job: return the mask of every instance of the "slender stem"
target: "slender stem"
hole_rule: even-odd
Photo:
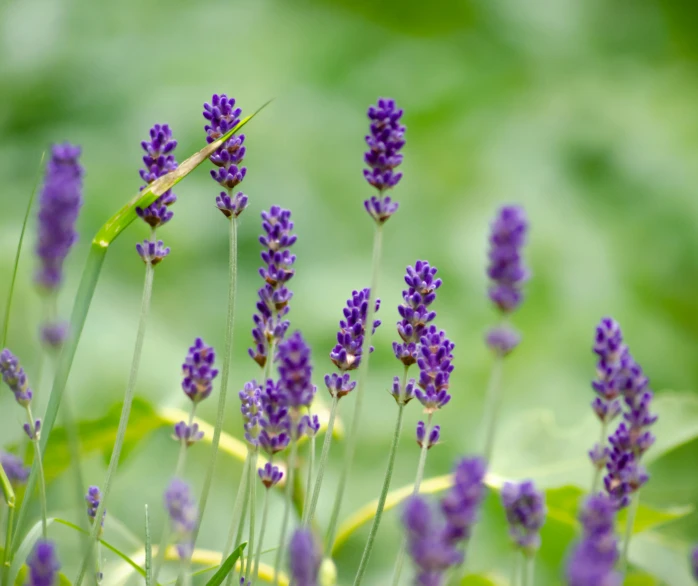
[[[308,469],[305,494],[307,498],[311,497],[312,481],[312,476],[315,464],[316,454],[316,438],[314,434],[310,439],[310,447],[309,449],[310,453],[308,465]],[[302,512],[303,516],[303,522],[305,523],[306,512],[308,509],[307,505]]]
[[[0,487],[3,493],[4,499],[8,509],[6,531],[6,536],[3,553],[2,571],[0,574],[2,577],[2,585],[5,586],[8,579],[8,574],[10,567],[9,545],[12,540],[13,521],[16,501],[14,490],[6,473],[2,465],[0,463]]]
[[[354,411],[347,440],[345,456],[326,537],[326,550],[331,551],[335,537],[344,494],[353,462],[358,440],[358,434],[361,417],[363,398],[368,379],[370,351],[375,311],[375,305],[380,267],[382,244],[382,225],[376,224],[374,235],[370,287],[365,332],[359,369]]]
[[[35,422],[30,405],[26,405],[25,410],[29,429],[33,434],[32,442],[35,454],[34,457],[37,462],[37,467],[39,478],[39,486],[42,515],[42,535],[45,540],[47,537],[47,507],[46,486],[42,460],[42,456],[38,438],[35,431]]]
[[[512,563],[512,569],[511,580],[510,582],[511,586],[520,586],[521,582],[521,563],[522,559],[521,555],[519,551],[515,551]]]
[[[535,562],[535,555],[530,554],[532,555],[524,556],[524,563],[525,567],[523,571],[523,586],[534,586]]]
[[[335,396],[332,402],[327,428],[326,430],[314,488],[310,500],[309,505],[306,509],[303,520],[303,524],[307,526],[311,524],[316,509],[329,455],[334,427],[339,404],[339,397]]]
[[[244,583],[247,584],[249,580],[251,572],[251,568],[253,559],[252,555],[252,551],[254,544],[256,519],[255,521],[256,509],[256,489],[257,483],[254,477],[254,473],[257,467],[257,452],[255,451],[251,462],[250,473],[249,492],[250,496],[249,505],[249,515],[250,521],[248,542],[249,546],[248,554],[246,558],[245,580]]]
[[[101,542],[98,540],[96,548],[97,550],[95,562],[95,580],[97,584],[101,583],[102,577],[103,577],[101,568],[102,562],[102,549]]]
[[[131,368],[114,445],[102,490],[102,497],[94,519],[101,519],[104,511],[118,466],[120,456],[124,441],[137,381],[143,346],[152,293],[154,270],[152,264],[146,264],[145,278],[140,316]],[[83,559],[80,571],[76,580],[75,586],[80,586],[84,577],[90,555],[86,555]],[[96,521],[90,533],[90,542],[87,547],[89,552],[97,538],[101,525]]]
[[[276,554],[274,568],[274,585],[278,586],[279,582],[279,573],[284,552],[289,519],[292,502],[292,498],[297,452],[297,439],[292,439],[288,463],[287,486],[286,484],[284,510],[278,549]]]
[[[252,586],[253,586],[257,583],[259,575],[259,568],[263,544],[268,517],[269,501],[270,488],[266,488],[265,492],[260,533],[255,558]]]
[[[398,403],[398,413],[391,445],[388,458],[388,463],[383,484],[375,514],[368,537],[354,582],[354,586],[359,586],[362,580],[368,564],[378,528],[380,524],[382,515],[390,485],[398,446],[403,423],[404,403]]]
[[[241,513],[247,489],[248,475],[251,456],[248,450],[234,503],[231,523],[229,532],[223,553],[223,559],[227,559],[231,552],[234,546],[233,541],[239,526],[242,522]]]
[[[246,516],[249,505],[250,497],[248,487],[249,483],[254,481],[254,472],[252,468],[252,452],[248,450],[248,457],[246,461],[244,472],[245,476],[245,482],[244,487],[240,487],[243,497],[241,514],[238,525],[234,543],[231,541],[231,547],[228,551],[232,551],[232,547],[238,546],[242,541],[242,537],[244,530]],[[232,586],[234,572],[230,572],[227,581],[227,586]],[[240,578],[242,579],[244,571],[244,556],[240,563]],[[233,526],[230,528],[232,533]]]
[[[598,490],[599,484],[601,478],[602,468],[595,465],[594,467],[594,471],[591,490],[591,494],[596,494]],[[606,438],[608,422],[604,419],[601,424],[601,429],[599,445],[602,450],[606,444],[607,438]]]
[[[484,455],[487,462],[491,462],[501,402],[501,385],[503,358],[497,355],[494,359],[490,378],[486,394],[486,404],[484,417],[485,425],[485,434]]]
[[[631,498],[631,502],[628,508],[624,538],[619,564],[620,571],[625,575],[627,568],[629,547],[632,536],[632,532],[635,519],[639,505],[640,498],[640,494],[638,490]]]
[[[212,442],[210,461],[206,474],[199,503],[199,521],[193,535],[193,544],[196,542],[212,485],[218,450],[225,414],[225,408],[232,357],[233,337],[236,297],[237,275],[237,218],[234,216],[229,219],[229,270],[228,303],[225,339],[225,351],[221,376],[220,391],[217,411],[217,415]]]

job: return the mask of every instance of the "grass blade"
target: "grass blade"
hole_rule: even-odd
[[[206,584],[206,586],[220,586],[228,575],[234,568],[237,561],[240,557],[247,544],[246,543],[242,543],[232,552],[214,575]]]
[[[145,576],[146,586],[151,586],[152,582],[152,545],[149,520],[149,511],[147,503],[145,506]]]
[[[6,346],[9,328],[9,321],[14,290],[21,252],[26,229],[37,190],[39,185],[45,156],[45,152],[43,152],[40,159],[39,167],[35,181],[26,209],[15,256],[13,270],[5,310],[4,321],[2,335],[2,341],[0,348],[4,348]]]

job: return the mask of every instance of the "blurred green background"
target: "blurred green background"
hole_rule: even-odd
[[[698,4],[685,0],[456,0],[439,2],[346,0],[219,2],[4,0],[0,5],[0,307],[4,305],[21,220],[42,152],[54,140],[82,144],[86,202],[79,223],[81,241],[70,257],[60,308],[68,316],[92,233],[139,188],[140,142],[154,122],[169,122],[176,136],[180,161],[204,144],[202,105],[216,91],[235,96],[247,114],[272,97],[276,100],[247,127],[248,174],[243,186],[251,201],[240,225],[240,272],[234,367],[225,430],[241,435],[235,392],[259,371],[247,355],[258,274],[260,211],[275,203],[292,209],[299,237],[290,320],[312,342],[317,380],[333,368],[328,358],[343,305],[351,289],[368,286],[372,224],[361,203],[371,192],[361,175],[367,107],[379,96],[393,96],[404,109],[408,129],[403,180],[395,192],[401,210],[386,226],[380,285],[382,327],[376,337],[359,450],[341,517],[378,495],[396,407],[386,391],[399,369],[391,350],[405,266],[422,257],[438,267],[444,283],[435,306],[438,322],[456,342],[451,404],[435,417],[442,428],[442,444],[429,453],[427,476],[447,473],[457,455],[480,450],[483,397],[491,362],[481,337],[496,316],[484,295],[487,227],[499,204],[515,202],[525,206],[532,225],[526,255],[533,272],[523,307],[513,318],[525,341],[507,362],[500,439],[492,470],[515,479],[530,475],[546,486],[583,482],[590,474],[584,458],[597,433],[589,409],[594,362],[590,349],[595,322],[608,313],[620,321],[633,354],[644,367],[656,392],[698,389],[698,165],[698,39],[695,35]],[[227,223],[213,205],[218,189],[205,164],[178,187],[174,221],[160,232],[173,253],[158,269],[138,394],[155,405],[186,406],[180,387],[180,364],[195,335],[222,350],[227,276]],[[131,358],[144,271],[133,245],[148,232],[136,222],[110,249],[70,379],[69,391],[80,419],[99,418],[121,399]],[[122,465],[109,505],[108,537],[130,549],[126,529],[142,539],[143,503],[149,502],[157,528],[162,521],[161,494],[175,465],[176,449],[165,428],[150,434]],[[665,507],[698,503],[698,441],[689,441],[656,462],[644,499]],[[37,329],[42,309],[32,284],[34,223],[22,257],[9,341],[32,375],[38,361]],[[469,562],[473,571],[492,570],[506,577],[511,554],[495,497],[491,498]],[[199,544],[220,550],[241,466],[223,455]],[[366,583],[386,584],[400,537],[396,512],[385,515]],[[421,410],[410,405],[392,486],[399,487],[413,481],[418,453],[412,434]],[[573,533],[554,534],[552,526],[539,568],[539,584],[559,584],[558,566]],[[21,415],[8,392],[0,394],[0,445],[18,440]],[[694,514],[656,531],[661,539],[680,545],[698,540],[698,517]],[[341,585],[348,583],[361,553],[365,532],[359,532],[338,555]],[[63,478],[50,488],[50,509],[76,518],[69,481]],[[327,522],[343,447],[336,443],[318,518]],[[681,555],[651,568],[672,586],[688,584]],[[209,451],[198,445],[190,458],[188,477],[199,487]],[[84,460],[87,482],[102,482],[104,460],[95,454]],[[216,397],[203,405],[199,414],[213,422]],[[698,425],[697,410],[684,412],[687,427]],[[69,569],[76,562],[67,543],[64,556]],[[45,402],[49,379],[40,383],[40,404]],[[351,396],[341,402],[345,417],[353,407]],[[57,538],[73,543],[72,536],[57,528]],[[275,545],[275,528],[269,532],[268,547]]]

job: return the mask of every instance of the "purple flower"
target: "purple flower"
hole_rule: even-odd
[[[405,127],[399,123],[404,111],[397,108],[393,99],[379,99],[377,106],[371,106],[368,111],[368,116],[371,122],[370,127],[370,134],[365,138],[369,149],[364,156],[364,160],[369,168],[364,170],[364,176],[370,185],[376,188],[379,192],[378,196],[374,196],[364,202],[365,208],[378,224],[385,223],[398,208],[398,204],[391,201],[390,197],[383,195],[386,190],[392,188],[400,181],[402,174],[394,171],[402,163],[403,157],[400,151],[405,143],[404,137]]]
[[[26,482],[30,472],[30,467],[25,466],[22,460],[18,457],[12,454],[4,452],[0,452],[0,464],[4,470],[12,486],[16,487]]]
[[[698,545],[692,550],[690,560],[692,573],[697,582],[698,580]]]
[[[177,162],[172,154],[178,143],[172,139],[172,132],[167,124],[162,125],[156,124],[149,130],[150,140],[141,142],[141,146],[146,153],[143,157],[144,168],[140,170],[140,177],[147,184],[141,187],[141,191],[158,178],[163,176],[177,168]],[[169,189],[146,208],[136,207],[136,214],[154,229],[170,221],[173,214],[168,208],[176,201],[176,197]]]
[[[56,350],[61,348],[62,345],[67,338],[69,331],[69,323],[62,321],[57,321],[59,322],[47,323],[41,326],[40,333],[40,337],[42,342],[45,346]]]
[[[316,387],[312,383],[312,366],[310,360],[311,351],[300,333],[296,331],[286,340],[279,344],[277,356],[279,376],[279,385],[287,402],[287,406],[293,409],[298,409],[302,407],[310,408],[316,392]]]
[[[446,527],[444,533],[444,537],[447,543],[453,544],[469,540],[472,528],[477,520],[477,515],[485,495],[485,487],[484,483],[486,471],[486,462],[480,457],[464,458],[457,463],[454,473],[454,483],[450,490],[442,499],[440,504],[442,513],[446,521]]]
[[[249,354],[262,368],[266,364],[269,348],[278,344],[284,337],[289,326],[289,321],[283,319],[289,311],[288,304],[292,296],[285,284],[296,274],[293,267],[296,257],[288,249],[296,242],[297,236],[291,233],[294,225],[291,219],[291,212],[273,205],[269,212],[262,212],[262,226],[265,233],[258,239],[264,248],[261,254],[265,266],[258,270],[266,284],[258,291],[259,300],[256,305],[258,313],[253,316],[255,327],[252,331],[254,347],[249,349]]]
[[[638,458],[631,450],[624,449],[622,442],[617,436],[611,436],[610,440],[613,447],[610,452],[606,465],[607,473],[604,479],[604,486],[609,496],[617,509],[625,508],[630,502],[630,496],[645,484],[650,479],[643,466],[639,463]],[[625,430],[621,430],[622,425],[618,428],[622,435]]]
[[[165,247],[163,241],[154,239],[150,240],[146,239],[141,243],[136,243],[136,248],[137,252],[145,264],[149,264],[155,266],[160,263],[163,259],[169,255],[170,251],[170,247]]]
[[[262,408],[259,418],[259,425],[261,429],[257,439],[260,447],[271,456],[283,450],[289,445],[291,438],[291,429],[292,425],[288,407],[288,395],[279,382],[275,383],[272,379],[268,379],[260,395]]]
[[[281,480],[283,476],[283,472],[278,467],[273,465],[268,461],[264,466],[258,469],[258,474],[262,482],[266,488],[270,488],[277,484]]]
[[[250,446],[255,447],[258,445],[258,439],[261,428],[260,425],[260,416],[262,409],[262,388],[253,380],[245,384],[243,390],[239,392],[239,397],[241,401],[241,410],[243,421],[243,425],[245,432],[245,438]]]
[[[309,438],[312,438],[316,436],[320,429],[320,423],[318,415],[304,415],[301,419],[298,425],[297,432],[298,437],[305,435]]]
[[[393,349],[396,357],[408,366],[417,362],[418,354],[418,344],[428,325],[436,316],[436,312],[429,309],[436,297],[436,291],[442,284],[442,280],[434,277],[438,270],[426,261],[418,260],[413,267],[408,265],[405,280],[408,288],[402,292],[404,303],[398,306],[398,312],[402,319],[397,324],[398,333],[402,342],[393,342]]]
[[[528,223],[523,209],[517,206],[503,206],[491,226],[488,275],[492,282],[489,291],[489,297],[502,312],[507,313],[514,311],[520,304],[522,300],[521,287],[529,276],[529,270],[525,267],[521,254],[521,249],[525,243]]]
[[[26,561],[28,568],[28,574],[26,586],[55,586],[58,581],[58,571],[60,568],[60,564],[57,558],[55,545],[52,541],[44,540],[38,540],[32,552]]]
[[[415,390],[414,395],[422,404],[428,412],[432,412],[444,406],[450,401],[451,397],[448,393],[450,373],[454,370],[451,362],[453,358],[452,351],[455,345],[446,336],[444,331],[438,331],[434,325],[428,327],[420,340],[418,363],[420,374],[418,383],[419,389]]]
[[[291,577],[291,582],[296,586],[317,586],[318,582],[318,576],[322,558],[320,549],[311,531],[303,528],[300,528],[295,531],[290,541],[288,555]]]
[[[546,507],[543,493],[536,490],[532,481],[525,481],[519,484],[505,483],[501,492],[502,501],[505,511],[511,538],[518,547],[527,552],[535,552],[540,546],[540,530],[545,521]]]
[[[430,429],[427,438],[427,429],[425,424],[423,421],[419,421],[416,428],[416,438],[417,444],[422,448],[426,442],[427,449],[431,449],[439,441],[440,435],[440,425],[435,425]]]
[[[26,423],[23,424],[23,429],[27,435],[31,440],[37,440],[40,438],[41,420],[36,418],[33,425]]]
[[[339,331],[337,335],[337,344],[330,353],[330,359],[340,371],[344,372],[358,368],[362,357],[362,349],[365,333],[370,293],[370,289],[366,288],[359,291],[352,291],[351,297],[343,311],[344,319],[339,322]],[[373,334],[381,323],[376,319],[373,323]],[[376,299],[374,311],[378,312],[380,305],[380,299]],[[369,352],[373,352],[374,348],[370,346]]]
[[[597,377],[592,383],[592,387],[597,395],[592,404],[592,408],[602,422],[610,423],[620,412],[620,406],[618,398],[624,385],[624,370],[627,366],[630,359],[627,347],[623,342],[623,337],[619,324],[611,318],[602,318],[596,329],[593,351],[598,356],[597,369]]]
[[[330,395],[334,397],[335,395],[340,398],[353,391],[357,383],[352,381],[348,373],[339,374],[333,373],[325,375],[324,380]]]
[[[501,357],[505,357],[517,347],[521,340],[521,335],[512,328],[508,326],[498,326],[490,329],[486,335],[486,345],[497,355]]]
[[[246,168],[240,166],[244,158],[246,149],[243,145],[245,140],[245,135],[233,135],[225,141],[215,153],[210,156],[210,161],[219,168],[211,171],[211,175],[226,191],[221,191],[216,200],[217,206],[226,217],[238,217],[247,205],[248,197],[241,192],[233,195],[232,190],[245,178]],[[214,94],[210,103],[204,104],[203,116],[209,122],[204,126],[207,136],[207,143],[212,143],[239,124],[240,120],[241,109],[235,105],[235,99],[229,98],[224,94],[219,95]]]
[[[81,148],[67,143],[53,146],[51,158],[47,165],[43,188],[39,199],[37,255],[41,264],[35,278],[37,284],[49,290],[55,290],[60,286],[63,276],[63,264],[70,250],[78,238],[75,226],[83,201],[82,196],[82,182],[83,170],[78,161],[81,153]]]
[[[614,533],[615,513],[615,507],[609,498],[602,494],[598,494],[588,498],[580,516],[583,529],[582,539],[574,548],[567,564],[566,572],[567,584],[571,586],[620,586],[622,580],[620,574],[613,569],[618,558],[616,537]]]
[[[94,523],[102,497],[99,487],[95,486],[90,486],[85,497],[87,504],[87,513],[91,523]],[[103,528],[106,514],[106,510],[102,514],[101,525]]]
[[[399,376],[395,376],[393,380],[393,384],[391,392],[396,402],[399,403],[406,404],[414,398],[415,389],[416,383],[415,379],[410,379],[405,382],[404,389]]]
[[[182,382],[182,388],[187,396],[195,403],[197,403],[207,398],[212,393],[212,382],[218,374],[218,370],[213,367],[215,359],[215,352],[213,348],[205,344],[201,338],[196,338],[194,345],[190,347],[183,366],[183,372],[184,378]]]
[[[192,535],[196,528],[198,516],[197,506],[188,484],[179,479],[175,478],[171,482],[166,491],[164,497],[165,507],[168,512],[172,529],[180,558],[185,559],[191,555],[193,546]]]
[[[13,393],[18,404],[25,407],[30,404],[33,394],[31,389],[29,388],[26,374],[24,370],[21,366],[18,359],[10,350],[6,348],[0,354],[0,373],[4,382],[5,382]]]
[[[192,425],[188,425],[185,421],[181,421],[174,425],[174,437],[177,441],[184,442],[187,447],[189,447],[204,438],[204,432],[199,430],[199,427],[197,423],[192,423]]]

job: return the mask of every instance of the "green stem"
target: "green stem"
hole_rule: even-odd
[[[42,460],[42,456],[38,438],[35,431],[35,422],[30,405],[26,405],[25,408],[29,430],[33,433],[32,442],[34,449],[34,457],[37,463],[41,509],[42,513],[42,535],[43,539],[47,539],[47,507],[46,486]]]
[[[287,531],[292,503],[294,479],[297,453],[297,443],[296,439],[292,439],[288,464],[287,483],[285,493],[285,499],[280,538],[274,565],[274,585],[278,586],[279,582],[279,573],[285,549]]]
[[[243,466],[243,470],[234,503],[231,523],[229,532],[223,553],[223,559],[227,559],[232,551],[235,544],[233,543],[239,526],[242,522],[241,513],[247,489],[248,475],[251,458],[250,452],[248,448],[247,456]]]
[[[2,571],[1,573],[3,586],[7,586],[8,575],[10,567],[9,545],[12,540],[13,521],[16,502],[16,497],[12,486],[2,465],[0,463],[0,487],[2,490],[5,502],[7,504],[8,512],[6,530],[6,536],[3,553]]]
[[[519,586],[521,583],[521,571],[522,567],[521,565],[522,559],[521,555],[519,551],[515,551],[513,560],[512,565],[512,572],[511,577],[510,586]]]
[[[334,395],[330,411],[327,429],[326,430],[314,488],[311,495],[309,491],[310,499],[309,505],[306,509],[303,520],[303,525],[307,526],[311,524],[317,506],[327,464],[332,440],[333,431],[339,404],[339,397]]]
[[[368,378],[370,351],[375,311],[375,304],[380,267],[382,244],[382,225],[376,224],[374,235],[371,271],[371,276],[365,332],[362,348],[362,359],[360,364],[353,416],[347,439],[345,456],[331,515],[325,542],[327,551],[331,551],[335,537],[344,494],[353,462],[358,440],[358,433],[360,425],[363,399]]]
[[[532,555],[524,556],[523,585],[524,586],[534,586],[535,562],[535,555],[531,554]]]
[[[105,509],[118,466],[120,456],[124,441],[137,381],[151,299],[154,274],[154,267],[150,264],[146,264],[145,279],[143,291],[141,310],[132,363],[114,445],[104,482],[102,492],[102,498],[94,519],[101,519]],[[85,574],[90,555],[86,555],[83,559],[81,567],[77,577],[75,586],[80,586]],[[90,533],[90,540],[87,548],[91,550],[96,541],[101,525],[95,522]]]
[[[245,486],[243,503],[240,520],[235,538],[235,544],[238,545],[242,542],[242,537],[244,530],[246,517],[250,502],[250,496],[248,488],[248,484],[254,480],[252,466],[252,458],[251,456],[246,469],[247,483]],[[240,564],[240,578],[242,579],[244,571],[244,557]],[[233,572],[231,572],[228,577],[227,585],[230,586],[233,584]]]
[[[501,402],[501,384],[503,360],[501,356],[497,355],[494,360],[490,378],[486,394],[486,405],[484,417],[485,425],[485,435],[484,454],[486,462],[491,462]]]
[[[598,490],[599,485],[601,478],[602,468],[598,466],[594,465],[594,471],[591,490],[591,494],[596,494]],[[602,450],[605,445],[607,440],[606,436],[607,432],[607,423],[604,419],[601,424],[601,429],[599,445]]]
[[[203,485],[199,505],[199,521],[193,535],[193,543],[196,542],[212,485],[221,433],[224,421],[227,392],[232,359],[233,338],[236,298],[237,274],[237,218],[234,216],[229,219],[229,273],[227,318],[225,336],[225,351],[222,368],[219,399],[217,409],[217,416],[212,440],[210,460]]]
[[[619,564],[619,568],[623,575],[626,573],[628,564],[628,557],[629,547],[632,536],[632,532],[635,519],[638,510],[640,498],[640,494],[638,490],[631,498],[631,502],[628,508],[624,538]]]
[[[259,574],[259,568],[263,544],[268,517],[269,501],[270,488],[266,488],[265,492],[263,508],[263,512],[260,532],[255,559],[252,586],[255,586],[258,580]]]
[[[316,438],[313,434],[309,441],[310,443],[310,447],[309,449],[310,453],[308,465],[308,469],[305,494],[307,499],[311,497],[312,481],[312,475],[314,470],[316,455]],[[303,519],[303,523],[305,523],[306,513],[308,507],[306,506],[302,512]]]
[[[399,402],[398,407],[398,413],[388,459],[388,463],[383,484],[374,518],[370,530],[357,573],[353,584],[356,586],[360,585],[367,567],[377,532],[380,523],[388,492],[389,492],[392,475],[403,422],[404,404]]]
[[[257,452],[255,451],[252,458],[250,470],[249,495],[249,514],[250,522],[248,543],[250,544],[248,554],[246,558],[246,564],[244,585],[248,583],[250,576],[253,557],[252,556],[252,551],[254,544],[256,519],[255,521],[256,509],[256,489],[257,483],[254,477],[257,466]]]

